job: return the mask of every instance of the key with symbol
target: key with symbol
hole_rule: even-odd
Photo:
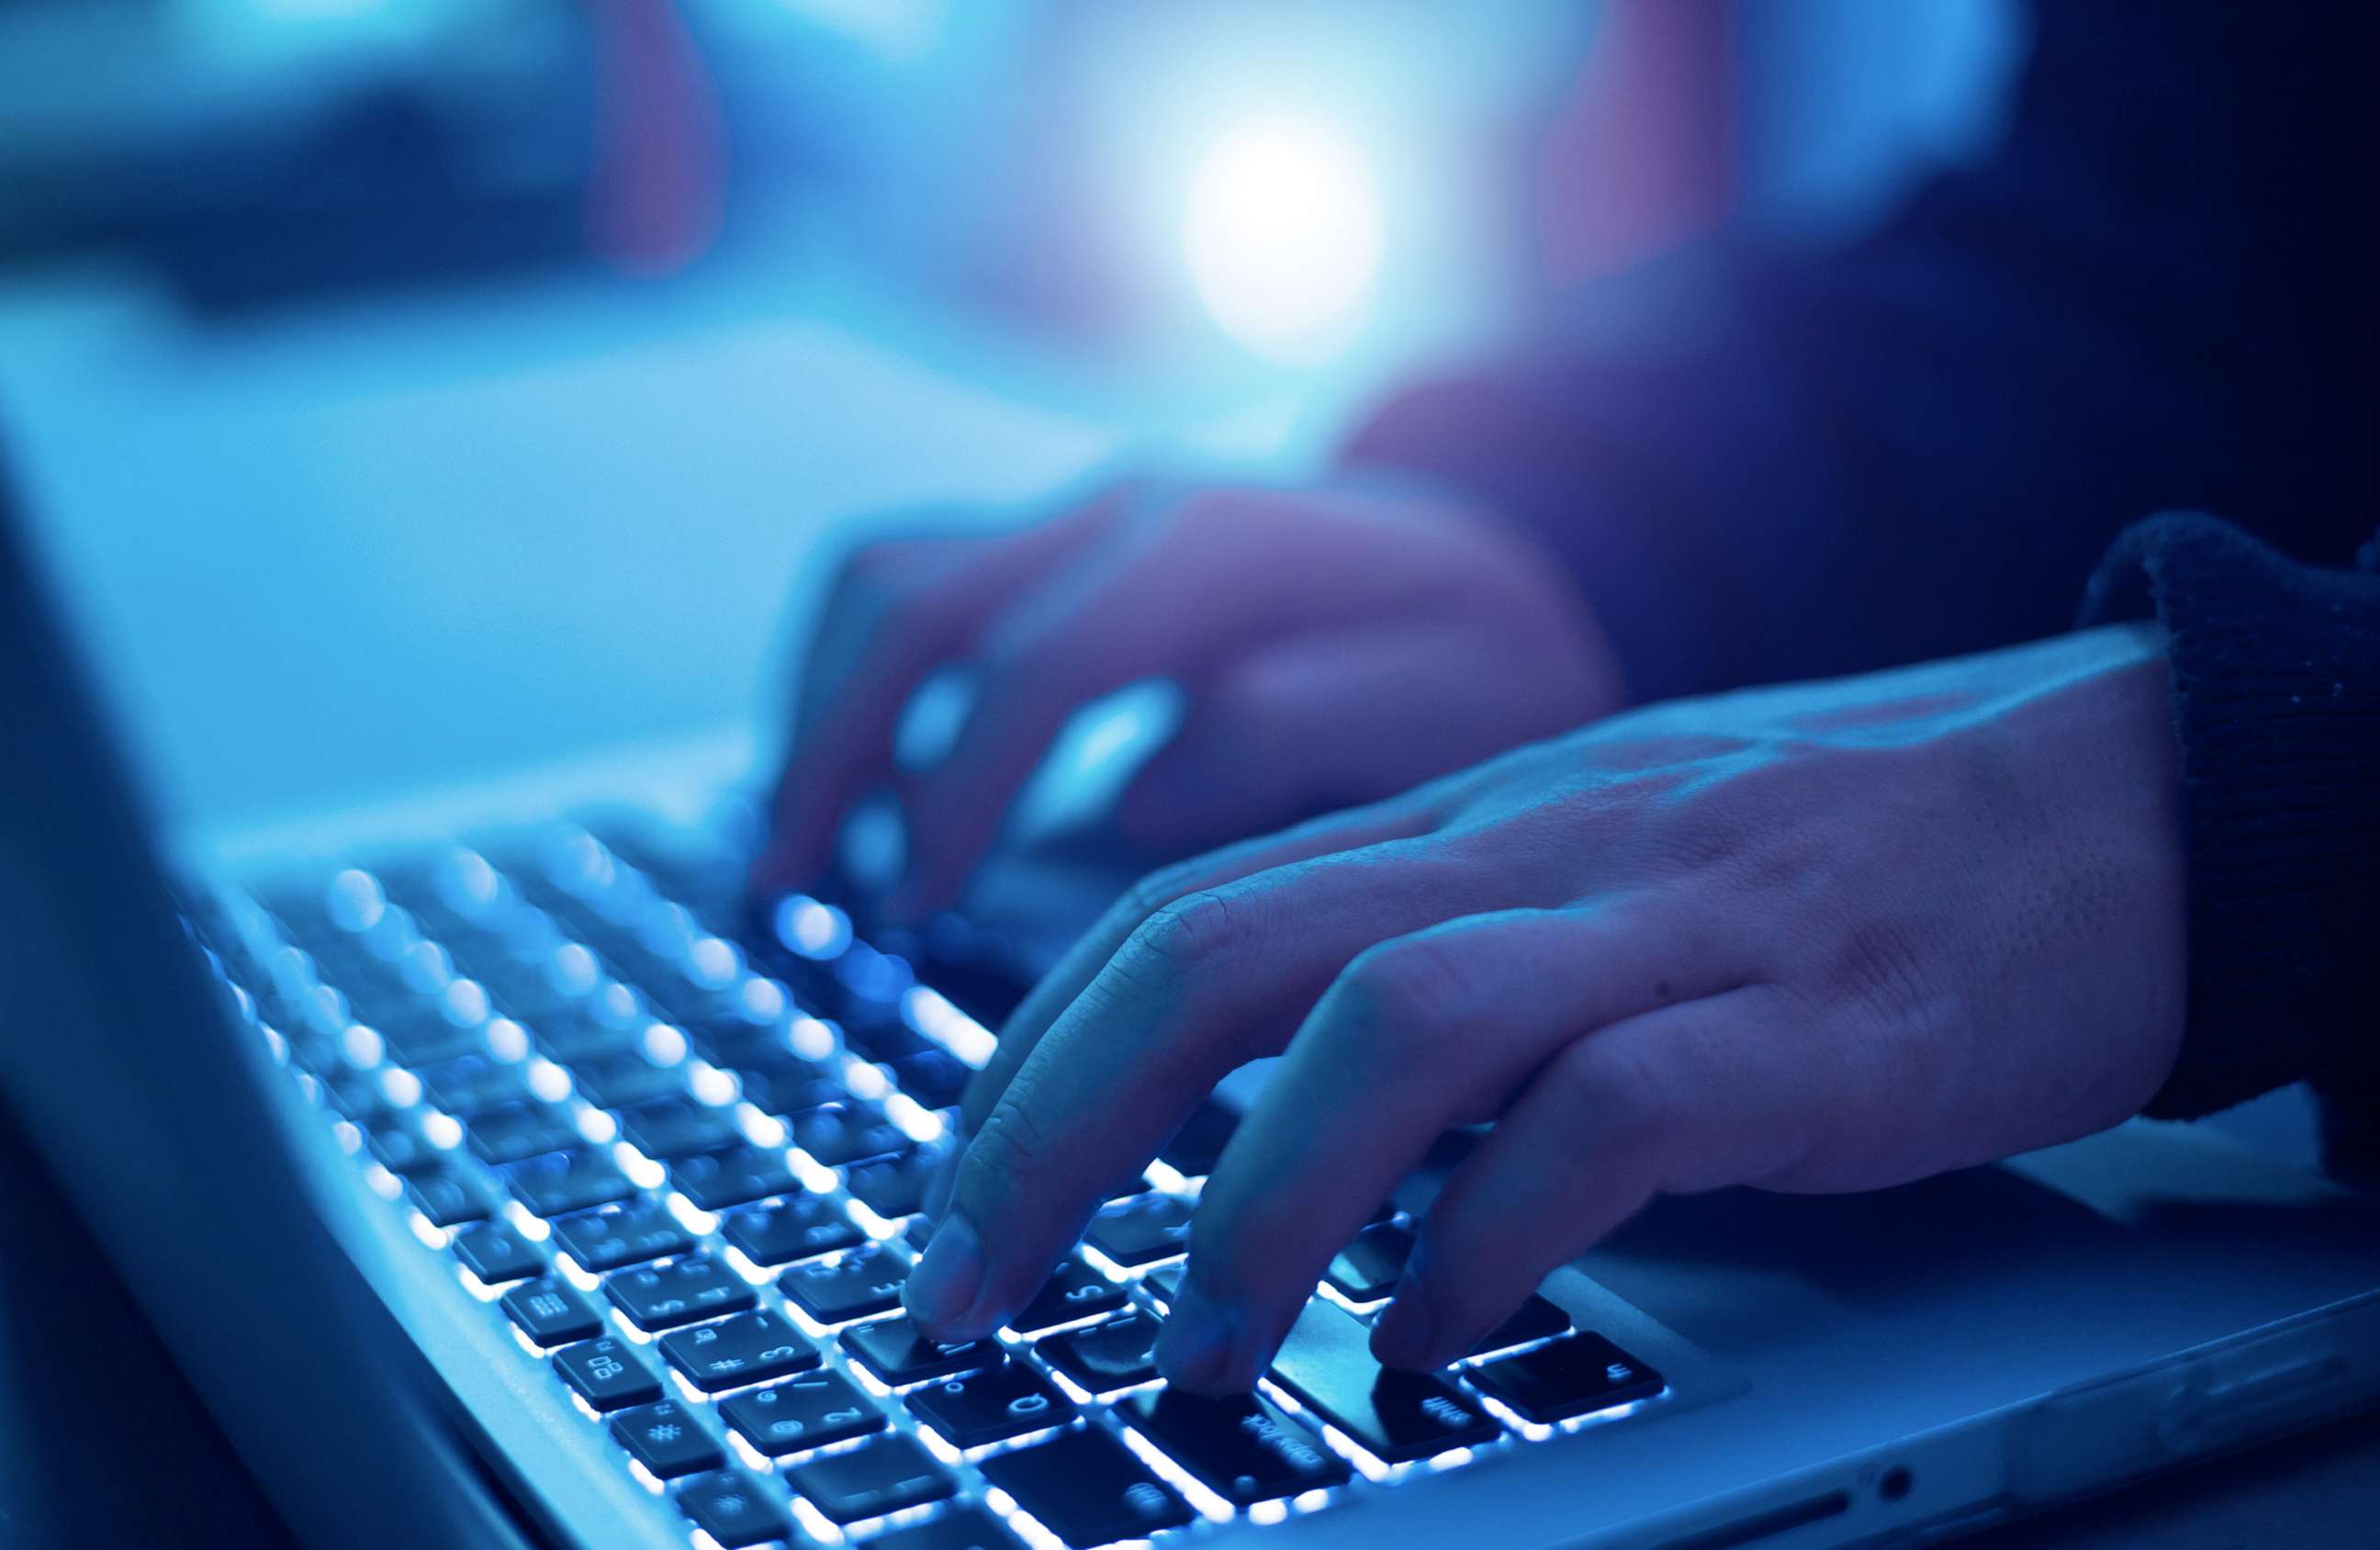
[[[608,1337],[563,1349],[552,1358],[557,1374],[598,1411],[611,1411],[659,1399],[660,1386],[647,1366],[628,1350],[625,1340]]]
[[[725,1461],[719,1444],[677,1402],[667,1400],[621,1411],[612,1419],[611,1429],[614,1439],[651,1473],[662,1479],[717,1469]]]
[[[787,1298],[819,1324],[834,1325],[888,1311],[898,1306],[907,1266],[880,1245],[870,1244],[829,1260],[817,1260],[796,1265],[779,1278],[778,1286]]]
[[[1485,1363],[1472,1370],[1471,1380],[1484,1392],[1506,1403],[1533,1423],[1548,1423],[1658,1395],[1666,1387],[1662,1375],[1597,1334],[1581,1332],[1521,1353]]]
[[[722,1218],[720,1232],[726,1241],[759,1265],[773,1265],[817,1256],[861,1244],[865,1236],[827,1196],[801,1193],[777,1205],[734,1212]]]
[[[657,1343],[665,1360],[702,1391],[712,1392],[742,1387],[818,1365],[820,1358],[816,1349],[776,1313],[760,1310],[666,1334]]]
[[[786,1538],[792,1531],[787,1515],[775,1500],[775,1492],[734,1470],[723,1470],[687,1483],[677,1494],[678,1507],[696,1526],[726,1550]]]
[[[1035,1348],[1058,1370],[1093,1394],[1108,1394],[1157,1378],[1152,1349],[1160,1326],[1158,1318],[1137,1313],[1108,1323],[1051,1336]]]
[[[1272,1375],[1302,1404],[1386,1463],[1405,1462],[1497,1439],[1502,1434],[1493,1420],[1438,1375],[1383,1369],[1368,1351],[1369,1328],[1333,1306],[1318,1301],[1305,1304],[1276,1355]]]
[[[1346,1465],[1268,1400],[1249,1394],[1208,1398],[1171,1389],[1136,1394],[1122,1403],[1119,1414],[1222,1497],[1242,1508],[1345,1482],[1350,1472]]]
[[[452,1245],[458,1258],[480,1280],[492,1286],[537,1276],[545,1268],[542,1255],[508,1229],[494,1224],[481,1223],[458,1232]]]
[[[954,1344],[941,1344],[925,1338],[906,1316],[858,1325],[844,1331],[839,1343],[846,1353],[863,1363],[887,1385],[895,1388],[924,1380],[981,1369],[1000,1360],[1001,1349],[997,1341],[990,1338]]]
[[[659,1205],[641,1201],[585,1214],[556,1218],[552,1225],[554,1241],[585,1269],[598,1273],[686,1252],[693,1244],[682,1228]]]
[[[1072,1421],[1076,1407],[1023,1363],[1005,1359],[987,1370],[926,1385],[906,1396],[911,1413],[954,1447],[967,1449]]]
[[[741,1144],[681,1156],[670,1164],[670,1180],[696,1206],[711,1212],[796,1190],[799,1186],[779,1153]]]
[[[1070,1259],[1060,1265],[1050,1278],[1020,1313],[1010,1321],[1010,1327],[1022,1334],[1035,1333],[1123,1307],[1127,1300],[1124,1290],[1078,1261]]]
[[[661,1265],[616,1273],[604,1282],[605,1294],[642,1330],[658,1331],[750,1308],[756,1301],[754,1290],[715,1259],[699,1253]]]
[[[812,1371],[770,1387],[723,1399],[719,1406],[723,1419],[764,1455],[782,1457],[884,1430],[887,1420],[845,1376],[832,1372]]]
[[[512,1287],[501,1299],[504,1310],[531,1342],[541,1347],[554,1347],[594,1338],[601,1333],[601,1316],[572,1288],[549,1277]]]

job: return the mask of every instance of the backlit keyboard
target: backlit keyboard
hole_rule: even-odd
[[[1109,1204],[1045,1289],[1000,1337],[953,1348],[919,1338],[899,1309],[927,1183],[949,1143],[951,1105],[992,1046],[985,1023],[1006,1010],[997,977],[931,944],[865,940],[836,905],[796,894],[758,915],[741,901],[730,859],[566,825],[350,867],[293,890],[194,890],[187,917],[243,1014],[321,1107],[368,1186],[451,1265],[463,1294],[501,1308],[525,1354],[550,1371],[555,1405],[612,1437],[622,1467],[676,1503],[698,1550],[783,1541],[905,1547],[1168,1542],[1238,1518],[1265,1523],[1623,1414],[1665,1395],[1661,1375],[1540,1297],[1445,1374],[1387,1374],[1370,1359],[1366,1331],[1413,1245],[1412,1222],[1389,1207],[1333,1263],[1257,1394],[1220,1400],[1168,1391],[1148,1359],[1185,1251],[1191,1209],[1232,1122],[1211,1106],[1150,1167],[1144,1190]]]

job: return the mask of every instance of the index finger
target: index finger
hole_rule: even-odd
[[[948,1209],[906,1289],[908,1303],[922,1326],[939,1339],[968,1339],[988,1333],[1032,1297],[1096,1208],[1140,1169],[1224,1073],[1275,1048],[1342,966],[1371,942],[1415,929],[1454,911],[1495,881],[1422,839],[1320,857],[1196,893],[1149,917],[1038,1044],[960,1159]]]
[[[1279,832],[1245,841],[1151,874],[1109,908],[1015,1009],[1002,1028],[992,1058],[968,1084],[958,1118],[963,1135],[978,1130],[1036,1045],[1153,914],[1193,893],[1334,853],[1355,850],[1416,836],[1434,827],[1439,808],[1427,788],[1376,803],[1319,817]]]
[[[1658,904],[1626,897],[1562,908],[1506,910],[1448,922],[1372,949],[1350,965],[1298,1032],[1284,1060],[1209,1178],[1194,1221],[1189,1264],[1159,1348],[1160,1364],[1177,1384],[1201,1391],[1240,1391],[1253,1384],[1330,1263],[1449,1124],[1492,1115],[1532,1072],[1581,1034],[1658,1005],[1668,997],[1703,995],[1732,973],[1731,962]]]
[[[791,746],[768,804],[771,834],[752,871],[756,889],[793,886],[808,880],[826,866],[833,834],[850,803],[892,769],[895,732],[911,696],[937,666],[963,653],[1004,600],[1037,576],[1094,544],[1123,498],[1114,491],[1014,532],[896,539],[863,547],[845,559],[805,649],[799,678],[800,708]]]

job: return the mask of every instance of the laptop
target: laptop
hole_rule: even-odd
[[[2211,1128],[2134,1123],[2067,1146],[1873,1195],[1828,1199],[1735,1192],[1662,1203],[1570,1267],[1468,1358],[1439,1374],[1381,1374],[1365,1338],[1435,1185],[1426,1169],[1335,1261],[1259,1392],[1233,1402],[1170,1394],[1148,1365],[1204,1174],[1234,1119],[1219,1099],[1101,1214],[1039,1299],[996,1339],[953,1350],[915,1339],[897,1308],[926,1178],[948,1144],[950,1105],[1034,962],[1030,925],[953,918],[929,937],[887,938],[840,897],[744,898],[738,881],[754,833],[746,757],[706,745],[559,764],[228,834],[161,829],[33,524],[0,492],[0,697],[10,739],[0,812],[0,968],[14,1032],[0,1048],[0,1097],[62,1181],[230,1437],[303,1541],[326,1544],[715,1547],[779,1543],[922,1547],[1234,1543],[1806,1547],[1932,1541],[2313,1423],[2380,1399],[2380,1217],[2372,1204]]]

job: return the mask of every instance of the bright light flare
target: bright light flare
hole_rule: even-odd
[[[1204,157],[1191,181],[1183,231],[1187,266],[1199,298],[1225,331],[1257,353],[1289,364],[1315,364],[1350,342],[1374,301],[1385,256],[1386,224],[1380,175],[1371,157],[1345,133],[1322,124],[1281,120],[1248,125],[1226,136]]]

